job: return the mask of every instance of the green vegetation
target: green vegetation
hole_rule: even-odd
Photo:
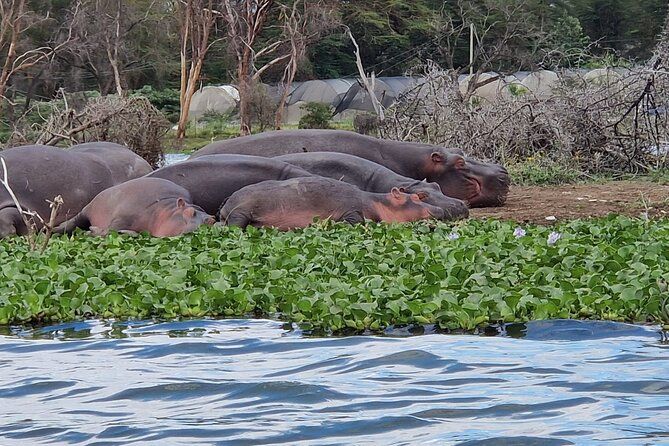
[[[43,255],[30,251],[22,238],[0,241],[0,324],[73,320],[87,317],[116,318],[238,317],[263,316],[299,323],[303,328],[326,332],[378,330],[390,325],[433,323],[444,329],[471,329],[500,321],[513,322],[550,318],[586,318],[641,322],[669,322],[669,252],[662,240],[669,240],[669,219],[650,221],[611,216],[605,219],[573,221],[551,228],[527,226],[520,230],[515,223],[473,220],[458,224],[367,225],[353,226],[324,222],[296,232],[230,228],[208,228],[179,238],[156,239],[145,236],[95,238],[79,234],[72,239],[56,236]]]
[[[507,164],[506,166],[512,179],[513,184],[525,186],[542,185],[555,185],[575,183],[583,177],[581,172],[573,166],[566,166],[560,163],[538,157],[532,157],[522,162],[515,162]]]
[[[300,106],[301,109],[306,111],[307,113],[299,119],[298,129],[331,129],[330,120],[332,116],[332,109],[329,105],[315,102],[310,102]]]

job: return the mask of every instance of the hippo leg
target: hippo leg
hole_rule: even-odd
[[[0,209],[0,239],[14,235],[23,235],[27,232],[23,221],[17,209],[12,207]]]
[[[90,229],[90,221],[88,217],[82,212],[68,220],[62,223],[53,229],[53,233],[60,234],[71,234],[75,229],[79,228],[85,230]]]
[[[341,220],[346,222],[352,225],[359,224],[364,222],[364,217],[361,211],[353,211],[348,213],[347,213],[343,216]]]
[[[246,228],[252,221],[245,215],[238,212],[234,211],[228,215],[224,218],[222,220],[223,223],[228,226],[237,226],[242,228]]]

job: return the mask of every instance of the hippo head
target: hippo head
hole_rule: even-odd
[[[443,194],[440,187],[437,183],[431,183],[424,181],[419,181],[415,183],[397,188],[402,192],[410,194],[414,194],[423,202],[441,208],[445,213],[445,219],[450,219],[467,218],[469,215],[469,210],[466,203],[459,199],[448,197]]]
[[[500,165],[482,162],[469,158],[465,158],[461,151],[453,151],[439,150],[433,152],[428,161],[429,165],[426,171],[428,181],[436,182],[440,187],[444,195],[466,201],[472,207],[500,206],[504,204],[509,190],[510,179],[507,171]]]
[[[410,194],[401,192],[399,188],[395,187],[387,195],[387,203],[386,212],[383,213],[383,221],[390,222],[406,222],[433,218],[441,220],[445,218],[445,211],[441,208],[427,203],[420,200],[418,194]]]
[[[151,232],[154,236],[161,237],[168,237],[175,236],[193,231],[203,224],[212,225],[215,223],[215,219],[198,206],[188,203],[182,198],[177,198],[176,200],[164,206],[162,210],[158,212]]]

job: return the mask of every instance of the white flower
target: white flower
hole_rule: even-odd
[[[459,238],[459,235],[455,232],[453,232],[449,234],[448,237],[449,240],[455,240]]]
[[[557,232],[551,232],[548,237],[547,241],[548,245],[553,245],[561,238],[561,234]]]
[[[522,228],[520,227],[516,227],[513,233],[513,234],[517,239],[526,235],[526,231]]]

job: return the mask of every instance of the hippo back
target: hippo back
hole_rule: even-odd
[[[347,153],[352,155],[361,156],[370,151],[377,151],[380,140],[353,132],[337,130],[283,130],[266,132],[248,136],[213,142],[192,154],[190,158],[214,154],[240,154],[269,157],[285,155],[293,153],[316,152],[334,152]]]
[[[109,142],[92,142],[73,146],[69,150],[74,153],[78,153],[92,160],[97,160],[107,166],[112,175],[114,185],[120,184],[126,181],[146,175],[153,170],[147,161],[123,145]]]
[[[148,177],[167,179],[185,188],[190,192],[194,204],[203,208],[207,213],[212,214],[216,213],[222,204],[236,191],[246,186],[268,180],[282,180],[299,177],[312,176],[309,172],[279,160],[267,158],[243,155],[209,155],[163,167],[149,174]]]
[[[78,213],[101,191],[113,185],[113,178],[108,168],[100,163],[92,163],[88,160],[62,149],[48,146],[32,145],[8,149],[0,152],[0,156],[4,159],[7,166],[9,181],[11,187],[24,210],[36,211],[44,220],[48,220],[51,211],[46,200],[51,200],[60,194],[63,199],[63,204],[56,220],[58,224]],[[14,207],[14,202],[4,188],[0,188],[0,209]]]
[[[419,181],[400,175],[386,167],[369,160],[352,155],[334,152],[309,152],[307,153],[297,153],[279,156],[274,158],[299,167],[313,174],[322,176],[346,182],[366,191],[384,193],[388,192],[394,187],[399,187],[409,184],[420,183]]]

